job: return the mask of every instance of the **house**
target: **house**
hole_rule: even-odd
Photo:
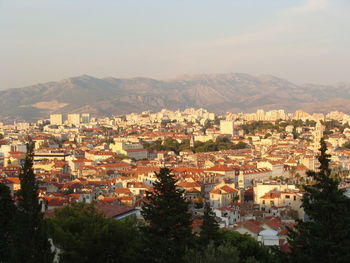
[[[230,167],[226,165],[216,165],[210,168],[205,169],[205,173],[214,173],[221,174],[226,178],[233,178],[235,177],[236,171],[234,167]]]
[[[257,240],[261,242],[263,245],[268,246],[279,246],[279,241],[278,232],[273,230],[262,230],[259,234]]]
[[[177,186],[185,191],[184,195],[187,200],[191,200],[200,198],[201,194],[201,185],[197,182],[193,181],[193,182],[182,181],[177,183]]]
[[[235,223],[240,221],[240,218],[239,207],[221,207],[213,209],[213,211],[215,214],[220,220],[220,227],[222,228],[226,228],[230,226],[233,226]]]
[[[148,157],[148,150],[146,149],[128,149],[124,151],[123,150],[123,154],[130,158],[137,160],[147,159]]]
[[[20,190],[21,184],[20,186],[20,181],[18,177],[8,177],[1,180],[1,182],[7,186],[7,188],[8,186],[11,192],[11,195],[13,195],[16,191]]]
[[[97,202],[93,204],[97,210],[103,214],[108,218],[110,218],[118,220],[124,219],[124,218],[136,216],[137,211],[134,207],[130,207],[122,205],[106,203],[102,202]]]
[[[145,193],[150,187],[145,184],[146,183],[140,182],[128,182],[126,186],[134,195],[145,195]]]
[[[261,222],[260,222],[256,220],[248,220],[248,221],[236,223],[234,227],[233,226],[233,230],[238,232],[241,234],[247,234],[257,239],[260,232],[264,230],[266,230],[261,226]]]
[[[216,208],[220,207],[227,206],[236,198],[238,194],[238,190],[234,188],[234,184],[228,184],[222,183],[214,188],[209,194],[209,198],[211,207]]]
[[[297,216],[300,220],[304,218],[304,212],[301,207],[302,201],[302,193],[292,185],[258,183],[254,188],[254,202],[259,205],[261,211],[265,211],[273,215],[280,215],[280,208],[289,207],[293,210],[297,212]]]

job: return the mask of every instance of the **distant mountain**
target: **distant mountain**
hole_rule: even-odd
[[[157,111],[164,108],[171,109],[183,109],[188,107],[203,108],[219,113],[230,111],[254,111],[259,108],[267,110],[280,108],[290,111],[298,109],[303,109],[309,112],[327,112],[331,110],[338,110],[350,113],[350,84],[339,84],[331,86],[311,85],[298,86],[286,80],[271,76],[253,76],[246,74],[230,73],[228,74],[209,74],[184,76],[169,80],[157,80],[149,78],[133,78],[129,79],[105,78],[101,79],[85,75],[54,82],[39,84],[23,88],[11,89],[0,91],[0,120],[35,120],[41,118],[48,118],[50,113],[80,113],[84,112],[91,113],[97,116],[105,116],[150,110]]]

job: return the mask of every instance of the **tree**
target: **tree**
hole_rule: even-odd
[[[77,203],[72,203],[64,207],[55,211],[55,216],[49,220],[50,232],[53,238],[53,242],[60,250],[59,259],[61,263],[70,262],[84,263],[91,262],[105,262],[109,263],[116,262],[138,262],[137,258],[139,245],[139,234],[135,222],[131,220],[117,220],[105,217],[95,209],[93,204]]]
[[[15,217],[14,243],[16,244],[16,249],[13,254],[13,262],[43,263],[52,262],[54,256],[51,250],[51,245],[48,239],[46,224],[43,219],[43,214],[41,211],[41,205],[38,199],[38,184],[36,181],[33,169],[34,145],[33,141],[27,144],[27,152],[24,163],[21,169],[19,176],[21,188],[18,192],[17,196],[18,200],[18,210]]]
[[[331,177],[331,170],[329,167],[330,159],[330,155],[326,153],[327,149],[324,139],[321,139],[321,143],[320,154],[318,158],[320,165],[319,172],[309,171],[308,176],[313,178],[314,184],[304,186],[305,192],[302,199],[302,206],[306,214],[309,219],[303,222],[299,221],[295,229],[289,231],[289,241],[291,249],[291,253],[286,256],[290,262],[350,262],[350,199],[344,195],[344,190],[338,188],[339,182],[335,179]]]
[[[144,249],[144,262],[180,262],[187,248],[192,245],[193,237],[191,226],[192,222],[191,215],[188,211],[188,204],[183,195],[183,190],[176,188],[176,180],[168,168],[161,168],[158,174],[156,172],[157,181],[154,185],[153,190],[146,192],[146,201],[142,209],[142,214],[147,224],[142,228],[143,232],[145,248]]]
[[[205,246],[203,250],[194,250],[192,249],[187,251],[184,258],[184,263],[236,263],[241,262],[239,258],[239,253],[236,247],[231,246],[228,242],[217,246],[211,241],[207,246]]]
[[[271,137],[273,135],[270,133],[266,133],[264,137],[265,139]]]
[[[217,244],[218,243],[220,239],[219,226],[215,218],[215,215],[212,210],[208,202],[206,202],[204,208],[204,214],[202,218],[203,222],[200,229],[201,229],[200,234],[199,242],[202,247],[206,247],[211,241],[215,244]]]
[[[348,149],[350,149],[350,142],[347,142],[343,144],[342,147],[344,147]]]
[[[10,257],[11,253],[10,251],[13,247],[12,248],[13,242],[13,238],[12,236],[14,228],[13,221],[15,215],[17,211],[15,210],[17,209],[11,197],[11,193],[9,188],[5,184],[0,183],[0,241],[0,262],[11,262]]]
[[[241,260],[240,262],[248,263],[255,262],[267,263],[274,262],[274,258],[271,252],[268,248],[263,246],[257,241],[252,237],[247,234],[241,234],[235,231],[225,230],[220,230],[222,237],[222,243],[226,243],[232,245],[230,246],[236,247],[239,252],[239,255]]]

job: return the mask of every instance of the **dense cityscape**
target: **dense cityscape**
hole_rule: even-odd
[[[130,0],[126,1],[62,0],[0,0],[0,263],[350,263],[350,30],[350,0],[202,0],[198,1]]]
[[[288,114],[284,110],[258,111],[254,113],[228,113],[223,116],[218,116],[203,109],[190,109],[185,110],[135,113],[111,117],[93,117],[88,114],[52,114],[49,119],[39,120],[35,123],[25,123],[1,124],[1,167],[0,182],[9,188],[13,197],[20,190],[21,184],[19,176],[26,159],[28,139],[34,143],[32,167],[38,184],[38,196],[45,218],[53,218],[55,210],[73,203],[93,204],[96,209],[107,217],[119,220],[131,217],[144,222],[142,210],[148,192],[152,192],[153,186],[159,179],[156,175],[167,167],[176,179],[176,188],[181,190],[191,215],[193,233],[198,232],[203,221],[204,204],[208,203],[219,228],[248,235],[266,247],[278,246],[282,251],[288,251],[287,231],[299,221],[308,220],[302,205],[304,185],[314,184],[307,171],[318,171],[320,166],[318,159],[321,138],[325,137],[325,143],[331,156],[332,176],[340,182],[339,187],[346,190],[346,195],[350,195],[350,134],[349,115],[339,112],[331,112],[327,114],[309,114],[300,110]]]

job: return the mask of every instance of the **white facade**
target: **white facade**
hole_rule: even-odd
[[[62,114],[51,114],[50,117],[50,124],[53,125],[62,125],[63,123],[63,119]]]
[[[220,123],[220,133],[223,134],[228,134],[233,135],[234,133],[234,122],[232,121],[221,120]]]
[[[67,119],[69,124],[78,125],[80,124],[80,114],[68,114]]]

